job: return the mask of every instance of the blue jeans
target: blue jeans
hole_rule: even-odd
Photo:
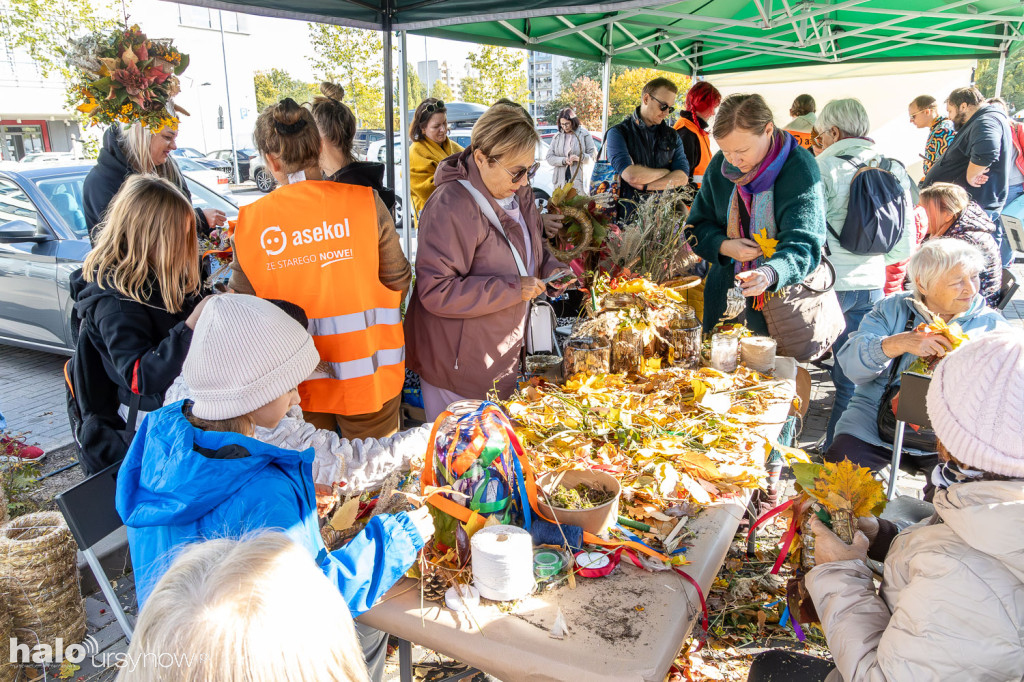
[[[1005,229],[1001,219],[1001,210],[987,213],[996,226],[996,231],[994,236],[1000,251],[1000,257],[1003,267],[1008,267],[1013,264],[1015,256],[1009,238],[1005,233]],[[1021,187],[1019,184],[1013,187]],[[1008,200],[1004,206],[1009,204]]]
[[[862,320],[873,308],[875,303],[883,298],[883,289],[836,291],[843,312],[846,328],[838,338],[832,348],[834,356],[831,374],[835,388],[835,397],[827,429],[823,451],[828,449],[834,437],[837,423],[853,395],[856,386],[844,373],[838,359],[838,354],[845,344],[850,334],[857,330]]]

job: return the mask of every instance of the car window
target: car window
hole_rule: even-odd
[[[13,182],[6,180],[0,180],[0,224],[18,220],[24,221],[38,228],[39,224],[39,217],[35,206],[22,189]]]
[[[201,184],[189,178],[185,179],[192,197],[192,203],[194,207],[201,210],[209,208],[218,209],[224,212],[229,218],[238,215],[238,207],[220,195]]]
[[[84,216],[83,187],[85,175],[39,180],[36,185],[59,214],[68,228],[79,238],[88,237],[88,232]]]

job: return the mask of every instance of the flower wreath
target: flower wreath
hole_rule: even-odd
[[[189,65],[189,57],[175,49],[171,39],[149,40],[136,24],[128,28],[119,28],[109,34],[94,33],[72,42],[67,54],[67,63],[79,71],[79,79],[70,85],[69,100],[80,103],[76,108],[88,117],[92,125],[140,122],[155,134],[167,127],[176,131],[179,121],[176,111],[188,115],[185,110],[173,104],[172,98],[181,91],[178,78]]]

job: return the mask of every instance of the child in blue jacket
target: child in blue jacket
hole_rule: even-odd
[[[227,294],[211,298],[197,324],[183,371],[195,400],[172,403],[146,416],[119,471],[115,506],[126,523],[140,609],[180,548],[190,543],[213,538],[239,538],[254,530],[279,529],[307,550],[348,603],[353,618],[365,612],[409,569],[433,528],[427,509],[374,517],[363,531],[343,548],[328,553],[319,532],[312,474],[313,449],[300,452],[269,445],[251,437],[256,426],[273,429],[292,405],[299,403],[296,386],[313,372],[320,359],[311,337],[300,325],[272,303],[250,296]]]

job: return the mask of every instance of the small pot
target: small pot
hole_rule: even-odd
[[[537,478],[538,496],[538,509],[543,515],[560,523],[582,527],[584,531],[598,535],[617,523],[619,499],[621,495],[621,486],[618,480],[604,472],[593,470],[567,470],[565,471],[544,473]],[[581,483],[593,489],[602,489],[609,492],[614,492],[614,496],[606,502],[593,508],[578,510],[570,510],[552,506],[548,502],[550,493],[560,484],[568,488],[574,488]]]

